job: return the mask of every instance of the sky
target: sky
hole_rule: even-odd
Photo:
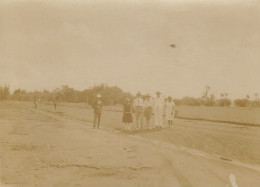
[[[241,98],[248,94],[260,93],[260,3],[256,0],[239,0],[235,1],[213,0],[126,0],[122,1],[116,0],[72,0],[58,1],[0,0],[0,85],[9,85],[12,90],[20,88],[32,91],[45,89],[52,90],[63,85],[68,85],[78,90],[83,90],[101,83],[119,87],[134,94],[139,91],[151,94],[158,90],[164,94],[179,98],[186,96],[200,97],[206,85],[210,85],[211,91],[218,97],[221,92],[228,92],[231,98]],[[172,43],[176,47],[171,47]]]

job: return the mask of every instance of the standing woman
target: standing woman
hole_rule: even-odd
[[[166,118],[168,122],[169,127],[171,127],[173,123],[174,116],[175,110],[175,105],[173,101],[172,102],[172,97],[169,96],[165,104],[165,108]]]
[[[133,122],[132,113],[132,105],[129,98],[126,98],[126,102],[123,107],[123,116],[122,121],[125,125],[125,130],[131,130],[131,123]]]

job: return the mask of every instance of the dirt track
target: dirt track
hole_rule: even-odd
[[[174,128],[157,131],[146,131],[134,134],[128,134],[123,131],[113,131],[121,127],[121,112],[104,112],[102,118],[102,129],[91,129],[92,114],[91,110],[79,108],[59,107],[52,117],[50,111],[54,110],[49,105],[43,105],[36,111],[23,104],[0,103],[0,120],[1,130],[0,134],[1,158],[1,181],[8,186],[105,186],[142,186],[227,186],[229,174],[233,173],[236,177],[238,186],[260,186],[259,152],[260,128],[207,122],[176,120]]]

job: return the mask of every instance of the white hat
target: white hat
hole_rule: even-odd
[[[98,93],[97,97],[101,97],[100,93],[99,95]]]

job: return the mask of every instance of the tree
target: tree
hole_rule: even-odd
[[[0,86],[0,100],[6,100],[9,96],[10,95],[10,91],[9,86],[5,85],[4,87]]]
[[[12,95],[12,98],[15,100],[23,100],[23,99],[27,93],[26,90],[21,89],[18,89],[14,90],[14,91]]]
[[[208,95],[211,88],[209,87],[211,86],[206,85],[205,88],[204,93],[203,91],[202,99],[206,101],[208,99]]]
[[[252,106],[253,107],[259,107],[260,106],[259,97],[258,93],[255,93],[254,96],[254,100]]]
[[[71,89],[68,85],[63,85],[61,88],[61,92],[67,102],[71,102],[75,101],[75,95],[76,97],[75,91],[72,87]]]
[[[211,90],[210,86],[206,85],[205,88],[205,89],[203,93],[201,98],[202,104],[206,105],[207,106],[212,106],[216,104],[215,97],[215,95],[214,94],[210,94],[210,88]]]

